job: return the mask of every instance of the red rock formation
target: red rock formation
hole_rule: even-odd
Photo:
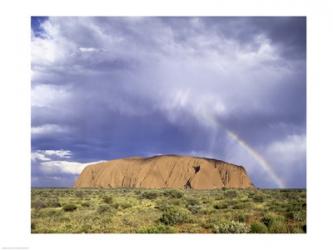
[[[119,159],[87,166],[82,172],[75,184],[75,187],[95,187],[114,188],[118,187],[131,188],[179,188],[202,189],[213,189],[226,187],[229,188],[249,188],[254,187],[246,171],[243,167],[228,163],[218,160],[198,157],[169,155],[163,155],[145,158],[137,157]]]

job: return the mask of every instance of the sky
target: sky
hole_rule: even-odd
[[[255,185],[264,188],[306,188],[306,17],[31,17],[31,161],[32,187],[71,187],[85,166],[97,162],[132,156],[150,156],[160,154],[190,155],[214,158],[244,166]]]

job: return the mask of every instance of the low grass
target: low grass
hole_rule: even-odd
[[[206,190],[146,189],[107,189],[33,188],[31,199],[31,233],[38,233],[306,233],[306,190],[269,190],[259,189],[255,190],[237,189]]]

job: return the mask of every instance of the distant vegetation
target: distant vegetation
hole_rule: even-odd
[[[232,189],[210,190],[180,190],[114,189],[32,189],[31,212],[31,233],[306,233],[306,190],[256,190],[246,189],[240,190]]]

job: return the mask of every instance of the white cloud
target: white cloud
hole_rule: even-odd
[[[279,57],[276,49],[272,44],[272,43],[268,38],[261,34],[260,34],[256,36],[255,41],[258,45],[258,48],[255,50],[251,50],[239,48],[237,53],[237,58],[241,63],[245,63],[247,66],[256,65],[264,63],[268,61],[275,61],[279,60]]]
[[[41,68],[51,66],[49,65],[55,66],[68,61],[69,58],[74,55],[77,50],[77,45],[68,39],[66,39],[61,35],[62,31],[62,27],[56,22],[53,21],[56,20],[51,18],[41,24],[44,30],[42,37],[38,36],[32,36],[31,50],[31,61],[33,66],[41,67]]]
[[[32,41],[31,54],[32,62],[39,62],[39,64],[49,64],[55,61],[57,57],[57,44],[50,40],[36,37],[33,37]]]
[[[76,174],[74,175],[80,174],[83,169],[87,166],[91,164],[99,163],[104,161],[89,162],[83,163],[82,162],[70,161],[73,153],[69,150],[36,150],[31,153],[31,158],[35,165],[43,172],[47,174],[55,174],[59,173]]]
[[[31,159],[34,161],[38,160],[39,161],[49,161],[53,159],[55,157],[63,159],[66,159],[71,158],[72,154],[71,151],[67,150],[36,150],[31,153]]]
[[[44,124],[44,125],[33,127],[31,128],[31,132],[33,136],[41,136],[49,134],[62,133],[64,133],[68,131],[68,129],[67,129],[62,126],[54,124]]]
[[[32,107],[53,107],[60,103],[63,103],[70,98],[70,93],[64,87],[60,87],[56,85],[39,84],[37,85],[33,85],[31,92],[31,101]]]
[[[72,155],[71,151],[67,150],[43,150],[44,154],[51,156],[57,156],[61,158],[70,158]]]
[[[302,183],[306,181],[305,179],[306,159],[306,134],[293,134],[286,137],[279,141],[276,141],[270,144],[267,148],[265,154],[270,161],[274,163],[275,168],[276,166],[276,171],[279,175],[284,177],[285,181],[291,185],[292,185],[292,182],[298,181]],[[299,178],[299,180],[296,179]]]
[[[47,161],[45,162],[41,162],[40,167],[42,171],[49,174],[52,173],[62,173],[73,174],[77,175],[81,173],[84,168],[89,165],[99,163],[104,161],[91,162],[85,163],[70,161]]]
[[[46,173],[63,173],[76,174],[80,174],[83,169],[86,165],[79,162],[63,161],[46,161],[48,162],[43,162],[39,165],[41,166],[41,170],[45,172]]]
[[[269,145],[267,149],[267,153],[271,155],[278,155],[278,157],[288,161],[292,161],[296,160],[300,157],[304,157],[304,156],[306,152],[306,136],[305,134],[297,135],[299,134],[295,134],[291,135],[288,135],[287,137],[280,141],[276,141]]]
[[[47,161],[52,159],[50,158],[45,156],[45,155],[42,151],[41,153],[38,149],[38,151],[34,152],[31,153],[31,160],[34,161]]]
[[[162,103],[163,107],[162,109],[166,110],[168,117],[171,122],[178,122],[181,117],[182,113],[178,111],[184,111],[189,112],[197,119],[199,123],[214,128],[217,126],[216,119],[217,116],[226,115],[227,111],[225,106],[221,100],[215,95],[210,93],[208,94],[203,93],[201,96],[197,93],[194,92],[189,89],[179,89],[174,92],[169,101],[169,102],[165,100],[165,103]]]
[[[91,52],[95,52],[99,50],[95,48],[88,48],[80,47],[79,50],[84,53],[85,52],[89,52],[87,53]]]

